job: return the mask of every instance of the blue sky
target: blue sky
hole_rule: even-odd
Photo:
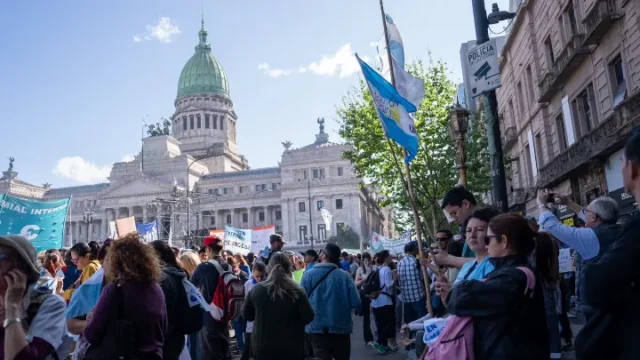
[[[0,170],[5,170],[9,155],[16,158],[15,167],[21,179],[36,184],[50,182],[56,187],[101,182],[113,162],[128,158],[140,150],[141,118],[146,115],[151,122],[173,114],[179,72],[194,51],[200,26],[201,4],[199,0],[170,1],[166,0],[54,1],[0,1],[0,14],[5,14],[0,25],[0,121],[3,139],[0,143]],[[378,0],[271,1],[257,0],[214,1],[204,0],[205,24],[214,55],[226,70],[238,119],[237,139],[241,152],[247,157],[252,168],[276,166],[282,152],[281,141],[290,140],[297,147],[311,143],[317,130],[316,118],[324,116],[331,140],[338,141],[335,109],[351,86],[357,83],[359,75],[350,55],[355,52],[374,60],[376,53],[371,44],[383,38]],[[430,50],[433,57],[447,62],[454,80],[461,81],[459,44],[475,37],[470,0],[386,0],[385,9],[394,19],[403,37],[408,62],[427,58]],[[508,0],[496,0],[502,9],[507,9]],[[494,32],[504,29],[502,24],[493,26]]]

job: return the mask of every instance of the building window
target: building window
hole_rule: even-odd
[[[547,69],[550,70],[552,69],[555,62],[555,60],[552,42],[550,35],[545,41],[544,45],[547,61]]]
[[[243,223],[247,223],[248,221],[248,215],[247,213],[243,213],[242,216],[242,221]]]
[[[324,240],[327,238],[326,235],[326,225],[324,224],[318,224],[318,230],[317,228],[318,236],[318,240]]]
[[[210,128],[210,116],[209,114],[205,114],[205,128],[208,129]]]
[[[273,183],[271,184],[272,186],[272,190],[276,190],[277,188],[277,183]]]
[[[224,188],[223,189],[223,194],[226,195],[228,194],[228,188],[226,187]]]
[[[261,187],[260,188],[260,184],[256,184],[258,185],[255,185],[255,190],[256,192],[260,191]]]
[[[343,200],[341,199],[336,199],[335,203],[336,205],[336,209],[342,209],[343,207]]]
[[[259,212],[258,217],[259,217],[259,221],[261,221],[261,222],[265,221],[265,213],[263,212]]]
[[[536,134],[534,139],[535,145],[536,155],[537,167],[540,168],[544,165],[542,146],[541,134],[539,133],[537,134]]]
[[[337,235],[339,236],[343,234],[345,230],[345,224],[343,223],[338,223],[336,224],[337,228]]]
[[[565,20],[568,26],[565,30],[567,38],[566,39],[567,42],[575,35],[578,33],[578,29],[574,6],[572,2],[570,2],[564,14]]]
[[[241,184],[239,187],[239,193],[242,194],[243,192],[243,187]]]
[[[585,90],[572,102],[572,106],[575,117],[578,120],[581,137],[587,134],[594,128],[597,123],[594,92],[592,84],[589,84]]]
[[[227,224],[231,224],[231,214],[227,214],[226,217],[226,222]]]
[[[556,118],[555,123],[556,121],[556,128],[558,140],[559,148],[560,151],[564,151],[568,146],[568,142],[566,134],[566,130],[564,122],[563,114],[561,112]]]
[[[224,130],[224,116],[220,116],[220,130]]]
[[[533,185],[533,169],[531,159],[531,151],[530,146],[528,143],[525,147],[525,163],[527,167],[527,175],[528,185],[531,186]]]
[[[305,240],[307,236],[307,226],[306,226],[302,225],[304,226],[299,226],[299,241],[301,242]]]
[[[78,227],[79,235],[82,235],[82,227]]]
[[[299,212],[306,212],[306,203],[304,202],[299,202]]]
[[[325,175],[324,168],[320,168],[322,169],[319,169],[319,177],[320,179],[324,179]]]
[[[626,95],[626,81],[624,73],[622,59],[619,54],[609,65],[610,71],[611,81],[613,93],[613,107],[618,106],[625,99]]]
[[[213,189],[208,189],[208,194],[213,195]]]
[[[516,118],[515,110],[513,105],[513,101],[510,99],[508,103],[510,114],[511,119],[510,120],[510,125],[513,126],[517,123]]]
[[[212,215],[210,218],[210,223],[211,225],[215,225],[216,218],[214,218],[216,217]]]
[[[531,67],[529,64],[526,68],[526,78],[529,95],[529,103],[532,104],[535,102],[535,96],[534,89],[532,72]]]
[[[307,170],[302,170],[302,173],[303,177],[302,175],[303,180],[307,180],[308,179],[308,175]]]
[[[214,188],[214,193],[215,195],[219,195],[219,190],[217,187],[215,190]]]
[[[281,210],[276,210],[275,212],[275,216],[276,220],[281,220],[282,218],[282,214]]]
[[[201,118],[200,114],[197,114],[196,116],[197,124],[197,128],[200,129],[201,127]]]
[[[319,210],[323,208],[324,208],[324,201],[320,200],[318,201],[317,202],[317,210]]]
[[[337,175],[339,176],[343,176],[343,167],[338,167],[337,170]]]
[[[213,129],[217,129],[217,123],[218,117],[217,115],[213,115],[212,117],[213,123]]]
[[[524,118],[525,111],[526,107],[524,100],[523,91],[521,82],[517,82],[517,88],[518,104],[520,116]]]
[[[313,169],[313,179],[318,179],[319,177],[319,169]]]
[[[261,189],[262,191],[266,191],[266,184],[261,184]]]

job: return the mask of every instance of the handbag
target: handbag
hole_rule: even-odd
[[[110,321],[104,337],[100,343],[90,345],[86,352],[83,360],[136,360],[136,345],[135,326],[132,321],[122,319],[124,297],[122,293],[121,284],[116,282],[115,287],[115,298],[111,305],[110,312]]]

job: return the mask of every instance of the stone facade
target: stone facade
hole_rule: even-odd
[[[502,130],[502,143],[508,163],[507,170],[511,207],[524,206],[529,214],[536,214],[535,189],[540,187],[561,188],[572,195],[576,201],[585,204],[592,198],[618,189],[609,187],[605,175],[605,165],[610,155],[620,149],[631,128],[640,123],[638,116],[640,76],[640,26],[638,13],[640,0],[527,0],[521,2],[501,55],[501,72],[502,86],[497,92]]]
[[[116,219],[134,216],[138,224],[158,219],[162,238],[184,239],[187,234],[207,234],[207,229],[222,229],[226,225],[243,228],[250,228],[273,224],[289,243],[287,248],[305,250],[312,246],[318,248],[347,226],[360,235],[362,246],[366,244],[374,231],[389,237],[395,236],[391,209],[378,207],[380,196],[367,188],[355,174],[349,162],[341,156],[348,147],[330,142],[324,130],[324,120],[318,120],[320,128],[313,144],[293,149],[290,142],[283,143],[285,149],[277,167],[250,170],[247,159],[240,154],[236,140],[236,117],[224,72],[210,52],[203,23],[196,52],[182,70],[172,123],[171,135],[155,135],[144,138],[142,150],[133,161],[114,163],[107,183],[61,188],[31,185],[18,179],[12,163],[0,181],[0,192],[36,199],[56,199],[72,197],[65,233],[65,245],[69,246],[78,241],[103,240],[109,235],[108,223]],[[326,228],[319,212],[323,206],[334,216],[330,228]]]

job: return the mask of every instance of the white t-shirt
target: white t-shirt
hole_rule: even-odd
[[[390,268],[387,265],[380,267],[379,275],[380,279],[380,284],[382,289],[381,292],[387,293],[385,294],[381,293],[376,299],[372,300],[371,305],[374,308],[378,308],[389,305],[393,305],[393,302],[391,296],[393,296],[393,274]]]

